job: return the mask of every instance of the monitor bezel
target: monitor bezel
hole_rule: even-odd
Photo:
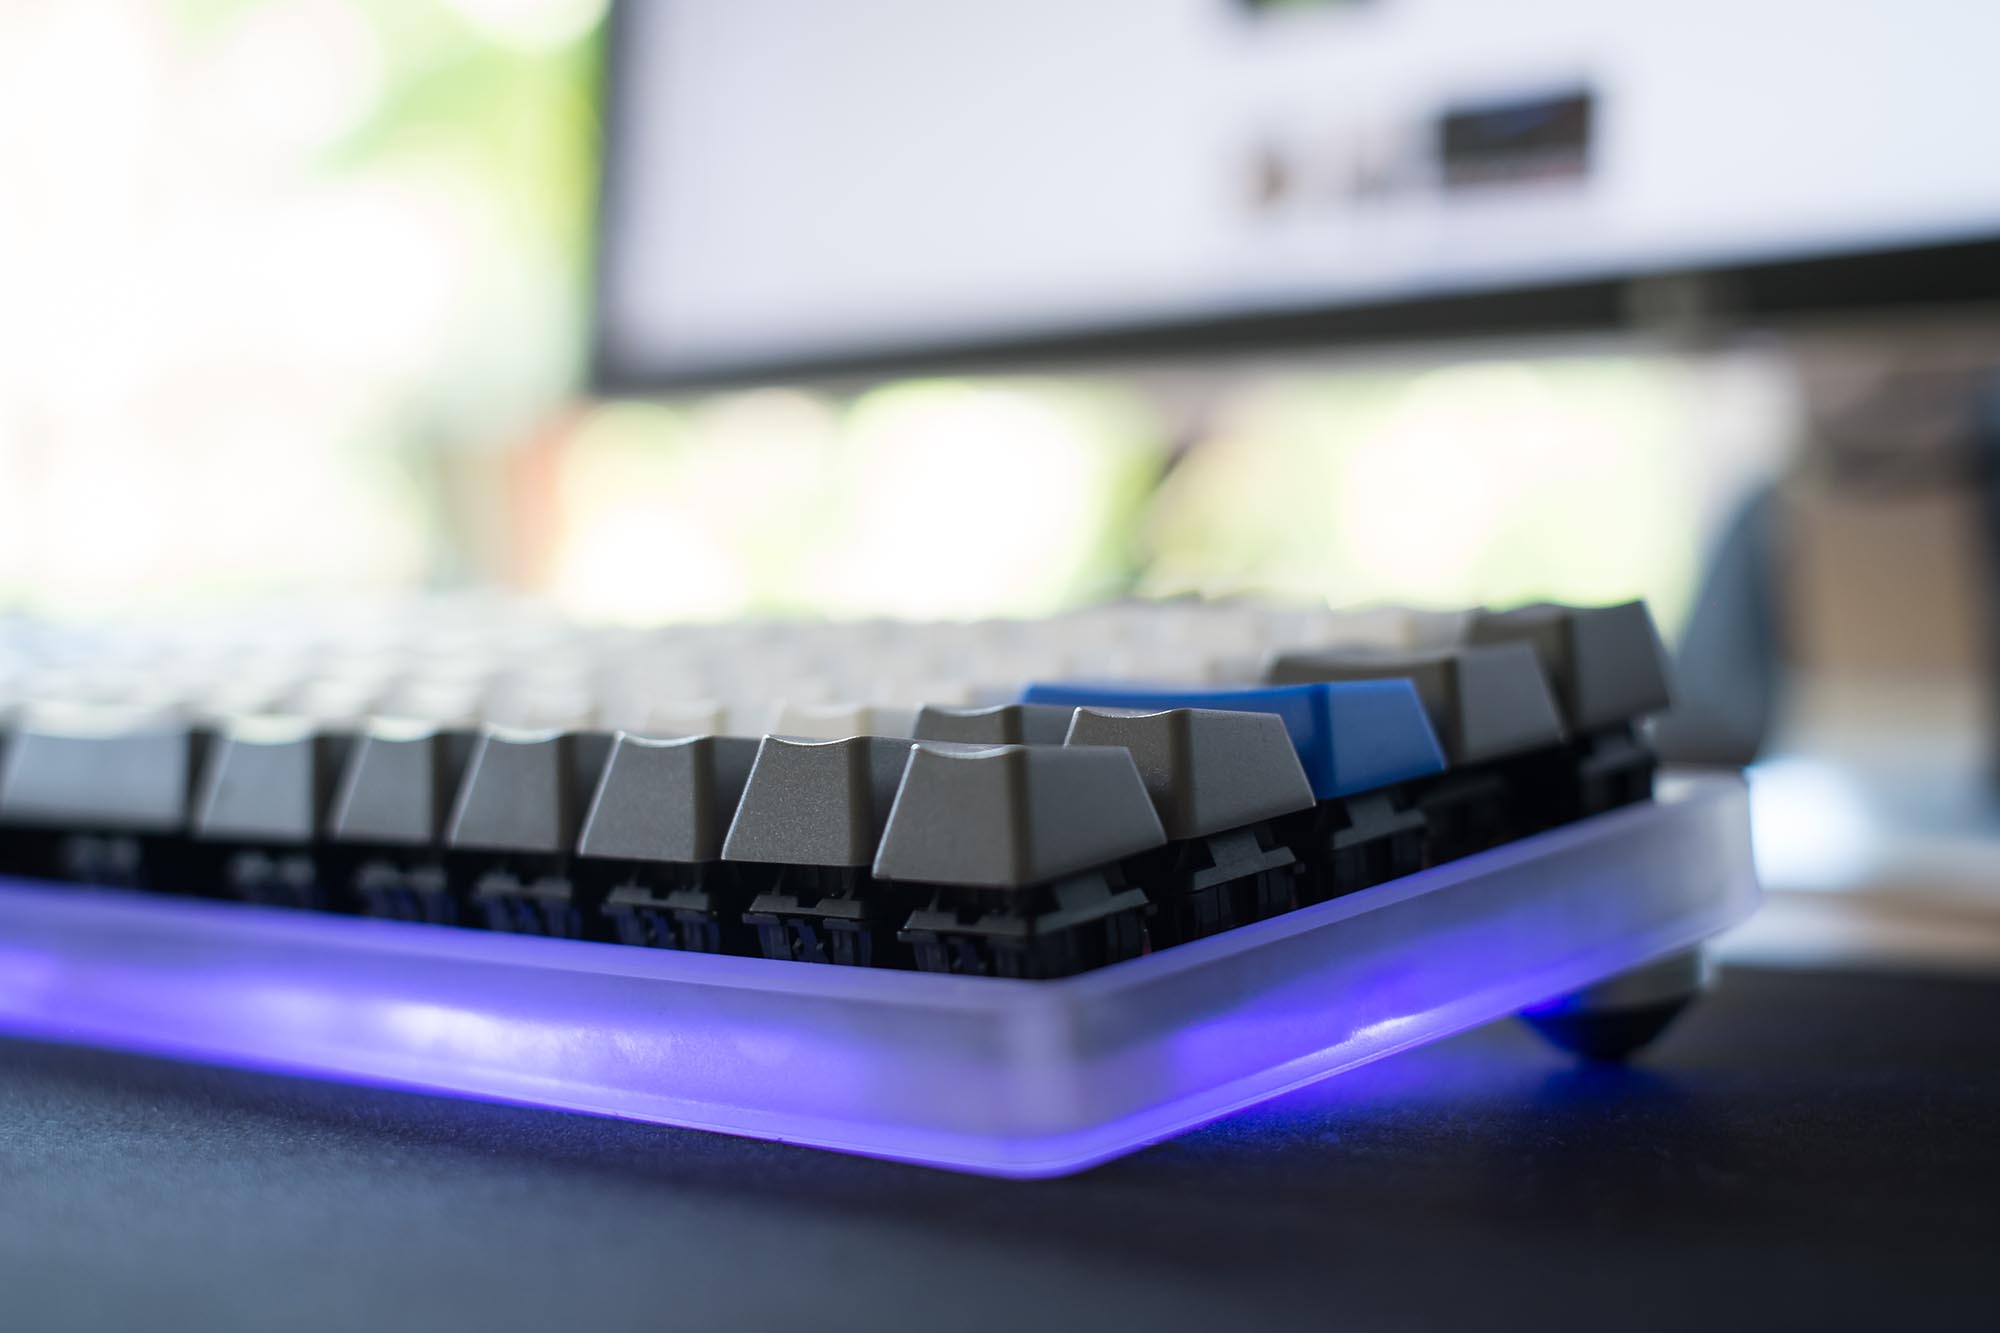
[[[863,343],[841,353],[752,355],[659,363],[618,345],[606,313],[620,267],[612,222],[619,209],[621,146],[632,133],[622,91],[633,86],[627,35],[634,0],[612,0],[603,27],[598,65],[599,151],[590,280],[588,386],[599,395],[639,396],[757,384],[862,381],[916,375],[1104,368],[1120,364],[1176,362],[1312,349],[1616,331],[1660,324],[1663,318],[1649,292],[1679,291],[1678,303],[1705,327],[1773,323],[1793,319],[1916,308],[2000,304],[2000,232],[1921,238],[1898,243],[1612,273],[1560,281],[1532,281],[1467,291],[1358,302],[1322,301],[1289,310],[1220,311],[1210,316],[1102,323],[1004,335]]]

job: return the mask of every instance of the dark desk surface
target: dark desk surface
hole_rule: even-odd
[[[0,1326],[10,1329],[679,1328],[1432,1327],[1644,1329],[1990,1326],[2000,1305],[2000,983],[1737,971],[1636,1069],[1575,1070],[1516,1025],[1502,1024],[1335,1080],[1066,1182],[1003,1183],[677,1130],[18,1043],[0,1043]]]

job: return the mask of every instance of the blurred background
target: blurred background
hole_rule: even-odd
[[[334,600],[472,587],[542,599],[584,621],[652,625],[747,616],[1036,616],[1115,596],[1262,594],[1330,603],[1451,606],[1647,597],[1671,641],[1696,704],[1663,735],[1686,759],[1756,762],[1758,831],[1767,876],[1798,906],[1760,923],[1756,949],[1859,947],[1972,954],[1999,910],[1990,606],[1996,603],[1990,384],[2000,368],[1993,271],[1924,267],[1916,281],[1866,300],[1744,302],[1744,287],[1640,281],[1620,290],[1617,325],[1538,318],[1498,331],[1441,316],[1420,338],[1368,334],[821,368],[809,346],[679,374],[672,364],[693,338],[736,353],[759,298],[683,276],[690,315],[651,344],[634,332],[649,312],[607,297],[601,237],[632,250],[631,228],[650,226],[638,185],[624,195],[622,240],[598,216],[610,151],[604,81],[621,52],[643,49],[629,12],[615,41],[604,0],[11,0],[0,8],[0,608],[67,620],[169,615],[269,598]],[[1310,194],[1309,120],[1285,96],[1257,100],[1250,133],[1225,148],[1265,253],[1309,243],[1287,209]],[[1307,24],[1382,23],[1405,8],[1391,0],[1299,4],[1215,0],[1215,21],[1297,52],[1322,39]],[[1561,136],[1591,116],[1615,126],[1616,95],[1543,104],[1509,181],[1569,180],[1584,169]],[[1355,199],[1401,198],[1394,126],[1364,135],[1339,172]],[[2000,170],[1944,142],[1914,144],[1908,157],[1947,182],[1974,177],[1981,206],[2000,198]],[[834,163],[822,201],[902,188],[871,164]],[[1852,84],[1864,119],[1926,80],[1921,67]],[[759,216],[807,233],[844,237],[853,208]],[[1000,168],[973,146],[934,148],[936,173]],[[1479,154],[1447,158],[1444,187],[1492,182]],[[1099,69],[1076,95],[1115,99],[1130,71]],[[703,84],[708,64],[659,72],[668,90]],[[1803,143],[1825,159],[1900,146]],[[733,49],[721,27],[695,55],[720,63]],[[1314,89],[1316,74],[1273,73],[1271,85]],[[1452,122],[1475,146],[1499,121]],[[1574,52],[1541,81],[1573,80]],[[1703,201],[1639,201],[1664,213]]]
[[[1774,473],[1800,428],[1791,359],[1763,340],[1698,352],[1583,343],[1290,359],[1282,364],[1170,374],[892,381],[840,392],[770,389],[639,401],[594,399],[584,391],[603,0],[189,0],[185,3],[15,2],[4,11],[0,346],[0,595],[62,612],[313,588],[345,590],[491,580],[550,596],[578,614],[643,621],[775,611],[968,616],[1046,612],[1111,592],[1253,591],[1446,605],[1547,595],[1589,601],[1645,593],[1670,625],[1686,614],[1703,538],[1747,481]],[[880,531],[956,506],[973,483],[1011,520],[986,526],[931,522],[918,571]]]

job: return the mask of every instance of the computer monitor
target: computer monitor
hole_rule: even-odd
[[[611,389],[1111,353],[1606,324],[1626,318],[1635,279],[1717,273],[1744,312],[2000,294],[2000,166],[1985,147],[2000,6],[1955,0],[1538,0],[1006,0],[654,0],[619,5],[611,25],[596,357],[599,382]]]

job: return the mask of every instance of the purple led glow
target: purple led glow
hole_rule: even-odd
[[[1703,939],[1747,915],[1757,902],[1741,783],[1706,778],[1672,787],[1661,799],[1213,938],[1063,981],[1042,983],[849,969],[513,936],[0,880],[0,1028],[23,1035],[676,1124],[1015,1177],[1069,1173],[1360,1063],[1514,1012]]]

